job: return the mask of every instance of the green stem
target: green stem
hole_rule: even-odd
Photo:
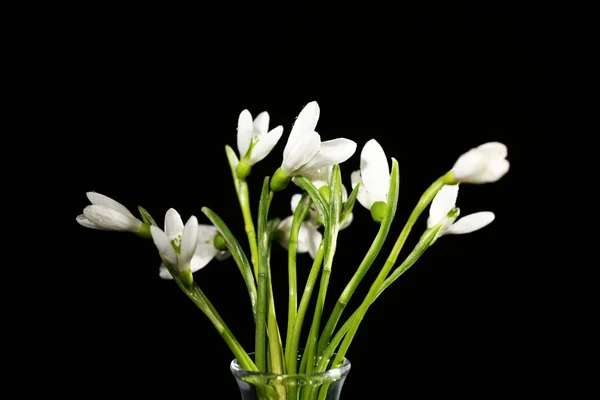
[[[344,339],[334,360],[333,365],[337,365],[343,360],[360,324],[370,305],[376,296],[379,289],[383,284],[395,262],[412,228],[421,214],[431,202],[441,187],[452,179],[451,173],[449,172],[436,180],[423,194],[411,214],[406,224],[400,234],[390,254],[383,267],[358,310],[358,314],[355,321],[350,328]]]
[[[321,335],[318,346],[317,354],[321,355],[327,346],[344,310],[361,281],[372,265],[381,250],[390,230],[392,222],[395,216],[397,208],[399,189],[399,178],[398,165],[397,161],[393,158],[390,179],[390,185],[388,193],[387,208],[385,216],[381,223],[378,233],[358,268],[338,299]]]
[[[290,361],[290,349],[292,336],[297,313],[297,274],[296,265],[297,253],[298,237],[301,226],[310,209],[310,199],[305,191],[294,213],[288,243],[288,283],[289,287],[288,294],[288,320],[286,338],[286,350],[285,354],[289,365]],[[298,356],[293,354],[294,361]]]
[[[289,349],[286,353],[288,373],[293,374],[297,373],[298,348],[304,320],[313,291],[323,262],[324,252],[323,241],[319,247],[309,274],[300,303],[295,321],[293,325],[293,333],[290,341],[290,345]]]
[[[249,196],[249,191],[247,182],[244,180],[240,182],[239,189],[239,201],[243,216],[245,227],[245,231],[247,235],[251,253],[251,261],[254,268],[255,277],[258,277],[258,249],[255,229],[252,217]]]
[[[195,282],[190,288],[184,284],[179,278],[174,278],[180,288],[186,295],[209,319],[226,343],[242,367],[247,370],[252,371],[258,371],[257,367],[248,354],[237,340],[225,323],[212,304],[201,290]],[[178,276],[176,274],[172,276]]]
[[[269,177],[265,177],[259,203],[258,224],[258,300],[255,340],[255,355],[256,365],[259,371],[266,371],[266,317],[268,301],[268,292],[267,288],[268,282],[268,240],[269,236],[267,228],[268,212],[271,194],[269,192]]]
[[[268,268],[268,297],[269,295],[268,304],[269,310],[267,323],[269,336],[268,339],[271,364],[271,371],[276,374],[280,375],[285,373],[285,364],[283,356],[283,351],[280,332],[278,327],[276,313],[275,309],[271,275],[270,262]]]
[[[341,177],[339,165],[334,165],[329,186],[331,190],[329,205],[329,214],[325,225],[324,242],[324,252],[323,271],[320,282],[320,286],[311,328],[309,332],[309,336],[303,357],[307,357],[306,368],[306,373],[312,373],[316,365],[317,342],[319,337],[321,319],[324,307],[334,257],[336,250],[340,219],[342,209],[341,192]]]

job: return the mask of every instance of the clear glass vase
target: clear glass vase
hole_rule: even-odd
[[[230,369],[236,380],[241,393],[242,400],[339,400],[342,387],[351,367],[350,361],[344,358],[342,365],[337,368],[330,369],[322,373],[285,375],[249,371],[242,368],[235,359],[231,362]],[[301,357],[301,352],[297,357],[300,364]],[[248,354],[253,357],[252,353]]]

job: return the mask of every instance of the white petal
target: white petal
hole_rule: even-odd
[[[350,214],[347,219],[344,223],[344,224],[340,226],[340,230],[346,229],[347,227],[351,225],[352,222],[354,217],[353,218],[353,213],[350,213]]]
[[[307,230],[308,236],[307,250],[310,255],[314,260],[318,251],[319,246],[323,238],[321,233],[317,229],[317,228],[309,224],[302,224],[305,225]]]
[[[211,244],[198,244],[192,259],[191,262],[191,269],[193,273],[205,267],[220,251]]]
[[[303,176],[311,182],[318,189],[324,186],[328,186],[333,168],[333,164],[325,167],[303,172]]]
[[[198,243],[198,222],[196,216],[191,216],[188,220],[184,228],[182,236],[180,253],[179,258],[179,264],[183,265],[188,264],[191,260],[194,254],[196,247]]]
[[[142,222],[134,217],[122,214],[120,212],[108,207],[99,205],[92,205],[86,207],[83,211],[84,216],[92,223],[98,227],[105,230],[138,232]]]
[[[283,126],[278,126],[260,138],[253,148],[250,157],[250,164],[253,165],[262,160],[271,152],[282,136],[283,130]]]
[[[359,182],[360,184],[357,195],[357,199],[362,206],[369,210],[374,202],[369,195],[369,194],[365,188],[365,186],[362,181],[361,174],[359,170],[357,170],[352,172],[351,177],[351,183],[353,190]]]
[[[485,169],[482,172],[472,179],[472,183],[489,183],[498,181],[501,178],[509,171],[510,165],[508,160],[500,158],[489,159]]]
[[[387,198],[389,190],[390,180],[390,173],[388,161],[384,151],[380,144],[375,139],[371,139],[364,146],[361,153],[361,161],[360,165],[362,181],[373,202],[378,201],[387,202]]]
[[[175,251],[169,239],[163,231],[159,228],[153,225],[150,228],[152,237],[156,247],[161,255],[170,263],[174,265],[177,263],[177,256]]]
[[[241,112],[238,119],[237,134],[237,140],[238,150],[240,155],[240,159],[244,158],[250,146],[253,136],[253,124],[252,117],[249,111],[246,109]]]
[[[95,229],[100,230],[106,230],[96,225],[87,219],[84,214],[81,214],[76,217],[76,221],[81,225],[87,228]]]
[[[502,143],[498,142],[488,142],[477,147],[476,149],[484,154],[489,157],[500,158],[506,158],[508,154],[507,150],[507,146]]]
[[[472,149],[459,157],[452,169],[452,174],[457,181],[468,182],[472,177],[476,175],[484,168],[487,158],[483,153],[479,152],[475,149]]]
[[[269,122],[269,117],[270,119],[268,112],[264,111],[259,114],[254,120],[253,124],[253,128],[255,135],[258,134],[259,136],[263,136],[267,134],[268,130]]]
[[[292,145],[289,140],[284,150],[284,156],[281,168],[287,175],[291,176],[296,175],[298,169],[310,161],[319,151],[321,144],[320,136],[317,132],[313,131],[311,132],[305,132],[303,137]]]
[[[444,185],[437,193],[431,204],[429,216],[427,223],[428,228],[431,228],[446,219],[447,215],[455,206],[458,193],[458,189],[459,185]]]
[[[211,244],[212,246],[215,236],[219,233],[217,228],[212,225],[202,224],[198,224],[198,244]]]
[[[342,184],[342,202],[346,202],[348,198],[348,192],[344,184]]]
[[[328,167],[333,165],[342,163],[352,156],[356,150],[356,144],[354,141],[344,138],[340,138],[322,142],[318,153],[305,165],[299,170],[299,174],[309,173],[320,168]]]
[[[299,204],[302,197],[302,194],[294,194],[291,199],[291,207],[292,213],[294,213]]]
[[[87,192],[87,196],[90,202],[94,205],[104,206],[112,209],[121,213],[121,214],[135,218],[135,216],[124,206],[120,203],[116,201],[111,198],[96,192]]]
[[[159,274],[160,278],[167,280],[172,280],[173,278],[171,274],[167,268],[162,262],[159,269]]]
[[[480,212],[468,215],[460,219],[442,233],[445,234],[464,234],[473,232],[482,228],[486,226],[492,222],[495,218],[494,213],[490,212]]]
[[[165,220],[164,225],[165,229],[165,233],[170,240],[172,240],[182,234],[184,226],[182,219],[179,213],[175,209],[171,208],[165,213]]]
[[[279,222],[277,226],[277,230],[279,231],[279,235],[277,237],[279,244],[286,249],[288,248],[288,243],[289,241],[291,228],[293,220],[293,216],[288,216]]]
[[[291,130],[283,155],[283,162],[282,167],[283,171],[289,175],[312,159],[314,155],[318,152],[320,144],[320,137],[315,130],[320,114],[320,110],[318,104],[314,101],[307,104],[299,114]]]

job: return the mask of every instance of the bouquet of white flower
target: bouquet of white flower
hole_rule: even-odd
[[[250,393],[247,398],[276,399],[333,399],[340,394],[334,383],[342,377],[346,354],[363,318],[378,296],[419,259],[421,255],[443,235],[471,233],[494,221],[493,212],[480,212],[458,219],[459,213],[456,203],[460,183],[484,183],[496,181],[508,172],[507,147],[498,142],[486,143],[461,155],[454,166],[426,189],[409,217],[379,273],[362,302],[340,327],[339,323],[346,306],[383,247],[396,212],[399,190],[398,162],[394,158],[388,159],[383,149],[374,138],[365,143],[360,155],[360,170],[351,173],[351,194],[343,186],[340,165],[356,152],[356,142],[343,138],[323,141],[315,130],[321,110],[315,101],[303,108],[293,125],[283,153],[283,162],[271,177],[264,178],[255,222],[251,209],[247,179],[254,164],[264,159],[274,148],[284,133],[282,125],[269,130],[269,113],[263,112],[254,119],[246,109],[239,116],[237,134],[238,156],[230,146],[225,147],[248,239],[249,256],[223,220],[208,207],[201,208],[211,224],[200,224],[195,216],[190,216],[185,224],[179,214],[172,208],[167,211],[162,229],[144,208],[139,206],[140,220],[118,202],[98,193],[88,192],[90,203],[76,219],[82,226],[95,229],[132,232],[144,238],[152,238],[162,261],[159,271],[160,278],[173,280],[210,320],[236,357],[231,367],[243,393]],[[232,256],[247,286],[255,327],[255,345],[253,353],[247,352],[240,344],[196,282],[193,274],[206,266],[213,258],[224,259]],[[339,297],[330,315],[325,320],[323,310],[340,232],[351,224],[356,200],[370,212],[372,218],[379,226],[379,231],[354,274]],[[288,253],[288,308],[285,335],[283,339],[275,311],[270,264],[271,245],[274,240],[285,247]],[[291,184],[303,192],[292,195],[291,215],[281,220],[269,218],[269,208],[276,194]],[[416,220],[429,205],[428,225],[413,250],[400,264],[395,263]],[[309,253],[313,262],[299,302],[298,298],[296,265],[298,253]],[[309,319],[310,329],[300,348],[302,329],[319,276],[320,280],[315,307]]]

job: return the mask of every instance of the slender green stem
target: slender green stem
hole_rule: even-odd
[[[296,265],[297,253],[298,237],[301,226],[310,209],[310,200],[307,193],[304,193],[294,213],[288,244],[288,283],[289,287],[288,294],[288,320],[286,338],[286,355],[289,363],[291,341],[297,312],[297,276]],[[294,355],[294,359],[298,358]]]
[[[289,374],[293,374],[297,373],[297,365],[298,357],[297,353],[304,320],[312,294],[314,290],[315,284],[319,274],[323,260],[324,252],[323,241],[319,247],[309,274],[300,303],[295,321],[293,325],[293,333],[290,341],[290,345],[289,349],[286,353],[288,372]]]
[[[267,252],[268,248],[268,240],[269,236],[267,227],[268,219],[268,210],[270,201],[269,184],[269,179],[267,176],[264,181],[259,204],[258,223],[258,300],[255,341],[255,355],[256,365],[259,371],[266,371],[266,317],[268,302],[268,256]]]
[[[346,335],[334,360],[333,365],[337,365],[343,360],[360,324],[370,305],[376,296],[379,289],[383,284],[395,262],[413,226],[423,211],[427,207],[444,184],[453,179],[450,172],[437,179],[424,193],[413,210],[406,224],[400,234],[390,254],[383,267],[358,310],[358,314],[354,322]]]
[[[247,235],[251,254],[251,261],[254,268],[254,272],[256,277],[258,276],[258,251],[256,235],[252,217],[249,196],[249,191],[247,182],[245,180],[240,182],[239,201],[242,212],[245,225],[245,231]]]
[[[312,373],[316,365],[316,360],[317,344],[320,331],[320,324],[325,302],[334,257],[336,250],[340,219],[342,209],[341,192],[341,177],[339,165],[334,165],[329,186],[331,190],[329,205],[329,214],[325,226],[324,243],[324,251],[323,272],[321,276],[320,285],[312,323],[307,343],[303,357],[307,357],[306,368],[306,373]]]
[[[268,303],[269,310],[267,324],[269,337],[268,335],[269,348],[271,363],[271,371],[276,374],[282,374],[286,373],[280,332],[278,327],[274,301],[273,290],[271,277],[270,262],[268,268],[268,294],[269,298]]]
[[[396,160],[392,158],[392,167],[391,171],[386,214],[381,223],[378,233],[358,268],[338,299],[321,335],[318,346],[317,354],[321,355],[325,348],[328,344],[340,318],[352,295],[380,252],[390,230],[392,222],[395,216],[397,208],[399,189],[399,179],[398,164]]]

